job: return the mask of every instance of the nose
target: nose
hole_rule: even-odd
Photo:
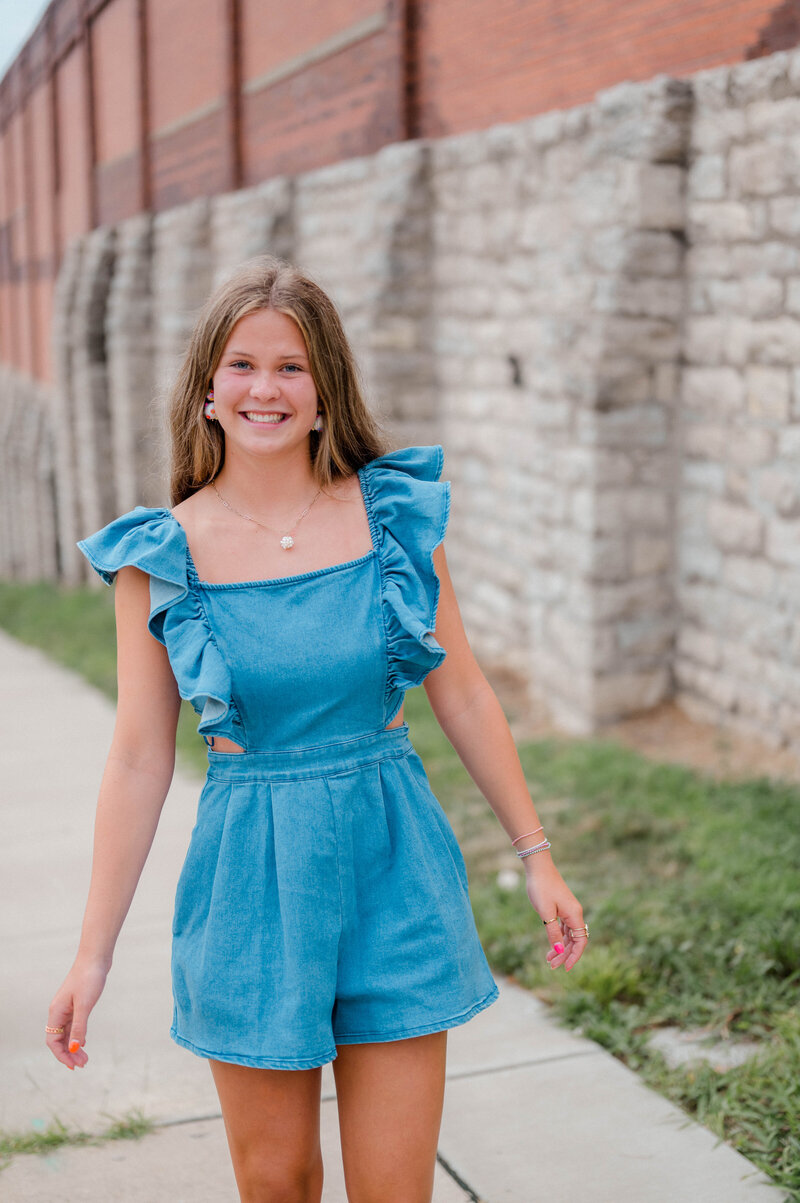
[[[266,371],[255,374],[252,379],[250,389],[250,393],[255,399],[264,400],[270,399],[279,395],[280,389],[280,381],[276,374]]]

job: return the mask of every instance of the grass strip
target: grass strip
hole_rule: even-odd
[[[765,779],[722,783],[680,766],[656,763],[606,740],[549,739],[519,744],[523,767],[563,874],[584,903],[592,931],[591,951],[568,977],[548,972],[541,926],[532,914],[519,862],[500,827],[436,723],[422,688],[407,695],[406,716],[433,788],[448,813],[468,863],[472,905],[491,967],[512,977],[550,1003],[563,1020],[614,1053],[652,1085],[739,1150],[800,1201],[800,1013],[796,1004],[800,972],[800,789]],[[0,625],[19,638],[40,647],[114,696],[113,598],[110,591],[0,584]],[[649,1042],[650,1032],[665,1026],[703,1032],[722,1040],[759,1040],[761,1053],[740,1067],[720,1073],[707,1064],[672,1070]],[[186,705],[179,729],[179,751],[186,766],[202,772],[207,761],[192,710]]]
[[[15,1155],[46,1154],[63,1147],[98,1146],[111,1141],[138,1139],[154,1130],[155,1125],[137,1109],[123,1116],[113,1119],[109,1126],[97,1134],[69,1127],[56,1118],[46,1126],[34,1126],[30,1132],[12,1133],[0,1130],[0,1170],[6,1169]]]

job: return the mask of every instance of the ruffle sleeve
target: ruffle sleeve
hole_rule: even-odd
[[[421,683],[430,671],[441,663],[446,654],[434,635],[440,584],[433,563],[433,551],[444,539],[450,508],[450,483],[439,481],[444,457],[441,445],[403,448],[373,460],[361,470],[368,513],[380,565],[382,605],[388,652],[389,711],[398,711],[404,691]],[[387,713],[388,722],[394,713]]]
[[[230,672],[216,644],[199,597],[189,586],[187,567],[187,544],[184,530],[169,510],[138,506],[76,544],[106,584],[111,585],[122,566],[136,566],[150,577],[150,610],[147,628],[166,647],[181,697],[188,699],[201,719],[197,729],[203,734],[227,734],[242,743],[241,725],[231,695],[232,685]]]

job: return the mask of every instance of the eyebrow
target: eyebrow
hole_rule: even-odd
[[[292,351],[294,352],[280,354],[277,358],[286,359],[307,358],[307,353],[304,351]],[[226,355],[232,355],[243,356],[247,358],[251,358],[253,357],[251,352],[234,349],[232,349],[226,352]]]

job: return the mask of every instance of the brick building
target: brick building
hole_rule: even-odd
[[[514,121],[553,109],[574,107],[621,80],[643,80],[662,73],[679,76],[783,48],[798,41],[798,4],[761,0],[594,0],[385,0],[296,0],[290,5],[253,0],[54,0],[0,86],[0,361],[43,381],[53,381],[50,334],[55,279],[66,247],[75,236],[146,210],[155,211],[367,153],[403,139],[437,137]]]

